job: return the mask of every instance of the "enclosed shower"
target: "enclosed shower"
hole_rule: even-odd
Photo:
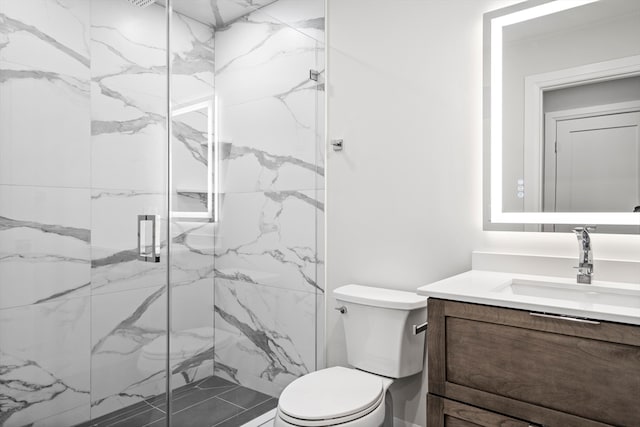
[[[278,394],[291,380],[323,366],[324,308],[323,245],[324,183],[324,0],[0,0],[0,426],[238,426],[275,407]]]

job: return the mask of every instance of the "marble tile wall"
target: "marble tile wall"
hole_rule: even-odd
[[[228,26],[216,29],[216,88],[219,99],[220,139],[222,146],[221,180],[223,193],[221,216],[216,242],[215,328],[216,334],[215,372],[248,387],[276,396],[292,379],[314,370],[322,363],[322,331],[324,303],[323,255],[324,173],[323,157],[324,129],[324,2],[320,0],[280,0],[244,17]],[[321,71],[320,82],[309,80],[309,70]]]
[[[35,425],[49,415],[58,415],[58,424],[67,425],[88,418],[90,397],[90,286],[91,278],[90,163],[90,4],[81,0],[2,0],[0,4],[0,426]]]

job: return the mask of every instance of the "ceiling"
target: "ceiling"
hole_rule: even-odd
[[[172,0],[172,6],[174,11],[209,25],[220,28],[237,19],[277,0]],[[159,4],[166,5],[166,0],[158,0]]]

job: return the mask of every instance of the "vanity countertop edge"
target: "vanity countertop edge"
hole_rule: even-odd
[[[608,305],[595,302],[573,301],[566,299],[560,299],[507,293],[498,291],[507,286],[514,280],[538,282],[549,282],[584,287],[585,292],[590,292],[589,287],[604,289],[609,288],[622,294],[629,293],[633,299],[640,298],[640,284],[597,281],[590,285],[580,285],[576,283],[575,279],[535,275],[478,270],[472,270],[417,288],[417,293],[428,297],[531,311],[622,323],[640,325],[640,304],[627,306]]]

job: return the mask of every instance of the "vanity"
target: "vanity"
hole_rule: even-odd
[[[612,260],[596,259],[595,274],[588,225],[597,225],[597,234],[640,234],[640,103],[640,3],[636,0],[580,0],[574,1],[530,0],[484,14],[484,71],[483,230],[488,231],[556,233],[577,233],[580,255],[573,259],[550,257],[545,262],[553,268],[541,268],[540,259],[530,260],[527,268],[516,271],[522,263],[514,255],[495,262],[476,263],[474,253],[473,270],[417,289],[419,294],[428,296],[427,362],[428,366],[427,423],[429,427],[471,427],[475,426],[550,427],[640,426],[640,263],[635,259],[625,264]],[[521,274],[525,271],[545,272],[563,277]],[[620,282],[599,281],[600,277],[621,277]],[[577,276],[570,277],[573,266],[578,268]],[[624,125],[612,123],[624,119]]]
[[[429,296],[427,345],[428,351],[428,376],[427,421],[429,427],[512,426],[560,426],[564,427],[615,426],[640,426],[640,286],[632,284],[599,282],[589,285],[576,284],[574,279],[474,270],[419,288],[418,293]]]

